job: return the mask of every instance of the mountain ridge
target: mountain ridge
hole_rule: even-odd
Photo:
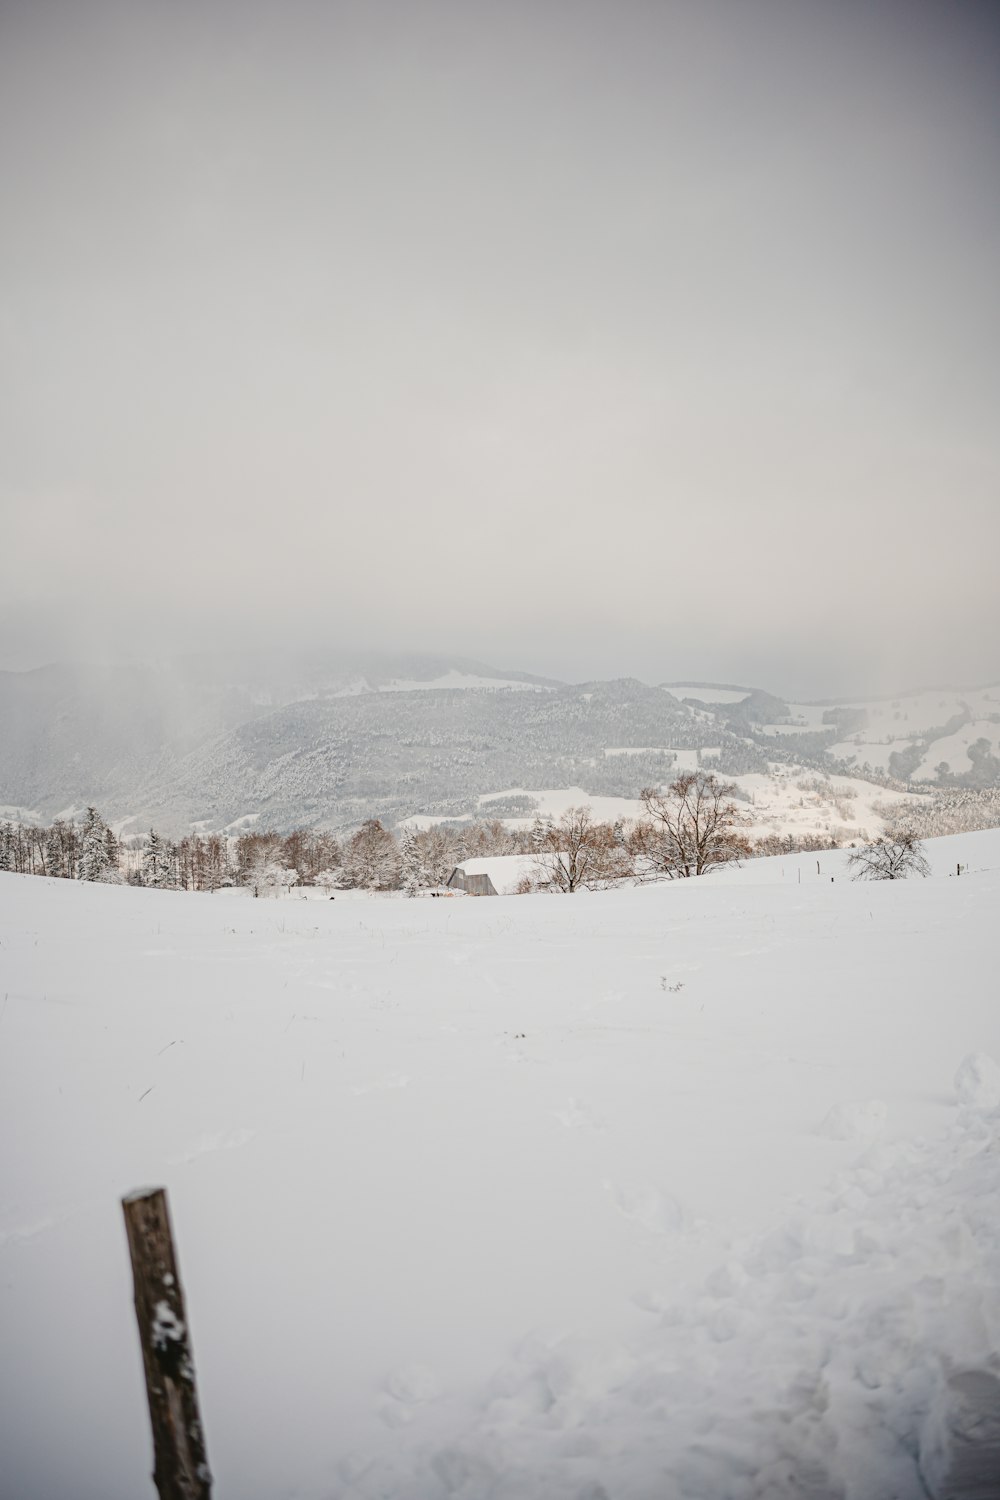
[[[969,690],[937,689],[889,700],[789,703],[762,688],[681,680],[652,686],[632,677],[570,684],[457,656],[317,651],[210,653],[151,663],[53,664],[24,673],[0,672],[0,803],[50,818],[94,802],[112,819],[128,818],[177,835],[194,824],[221,826],[252,813],[279,828],[300,824],[344,827],[374,815],[392,823],[413,815],[465,816],[480,796],[519,786],[582,785],[600,794],[634,795],[640,785],[666,777],[682,751],[730,776],[765,770],[772,761],[796,761],[825,770],[844,768],[878,781],[948,784],[940,763],[956,785],[1000,784],[1000,684]]]

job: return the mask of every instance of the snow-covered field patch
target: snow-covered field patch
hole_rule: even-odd
[[[752,820],[747,832],[752,842],[766,835],[835,837],[841,842],[862,841],[882,833],[887,823],[882,809],[893,809],[904,815],[906,805],[919,803],[925,793],[897,793],[856,777],[822,774],[811,768],[773,763],[769,772],[722,777],[739,789],[745,799],[743,805]],[[587,806],[596,822],[634,821],[645,814],[640,799],[591,794],[578,786],[530,790],[519,786],[478,797],[478,816],[493,817],[492,805],[516,798],[530,798],[538,810],[530,816],[500,818],[511,830],[530,829],[536,815],[556,821],[571,807]],[[666,773],[665,784],[686,771],[712,770],[711,752],[681,751]],[[401,827],[427,828],[442,820],[434,815],[416,814],[404,820]],[[620,747],[613,753],[622,755],[629,753]]]
[[[842,842],[861,841],[875,837],[885,829],[886,820],[881,809],[890,808],[899,816],[904,816],[907,805],[920,803],[920,794],[894,792],[858,778],[834,775],[825,776],[807,768],[773,764],[768,775],[755,773],[731,778],[751,800],[750,812],[754,822],[747,832],[752,841],[764,834],[791,835],[834,835]]]
[[[891,738],[883,742],[875,742],[860,736],[855,739],[834,743],[829,748],[829,752],[835,759],[856,763],[859,767],[868,764],[874,769],[885,772],[889,771],[889,763],[891,755],[911,749],[913,741],[906,739],[897,739]]]
[[[642,815],[642,805],[638,798],[592,795],[579,786],[533,790],[517,787],[481,796],[478,803],[480,816],[491,817],[491,803],[514,797],[528,796],[537,804],[538,815],[558,820],[570,807],[588,806],[595,820],[613,822],[619,820],[636,819]],[[504,822],[512,828],[532,826],[533,818],[503,818]]]
[[[993,1101],[1000,1047],[995,918],[1000,891],[1000,833],[934,841],[931,880],[862,886],[844,879],[844,854],[766,861],[703,880],[569,897],[254,902],[242,894],[183,895],[0,875],[0,1125],[6,1150],[0,1208],[0,1492],[22,1500],[124,1500],[150,1491],[147,1423],[119,1195],[148,1182],[168,1185],[218,1496],[312,1500],[533,1500],[554,1497],[926,1500],[959,1464],[983,1464],[1000,1347],[1000,1147]]]
[[[706,685],[702,686],[683,684],[664,684],[665,689],[680,701],[691,700],[707,704],[730,705],[745,701],[751,694],[752,689],[733,689]]]
[[[530,681],[472,674],[452,668],[446,673],[431,679],[395,679],[372,686],[364,676],[357,678],[330,696],[337,697],[351,697],[372,693],[455,690],[497,690],[545,692],[553,690],[549,685]]]

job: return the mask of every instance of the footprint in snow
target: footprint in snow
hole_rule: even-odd
[[[605,1127],[603,1123],[590,1109],[586,1104],[574,1098],[570,1098],[565,1105],[552,1111],[553,1117],[566,1129],[588,1128],[602,1131]]]
[[[632,1303],[641,1310],[657,1315],[661,1315],[667,1312],[673,1304],[673,1299],[664,1293],[653,1289],[641,1289],[632,1295]]]
[[[390,1073],[366,1085],[355,1085],[351,1091],[353,1095],[360,1096],[371,1092],[378,1091],[405,1088],[409,1082],[409,1076],[403,1073]]]
[[[385,1382],[385,1391],[376,1399],[376,1408],[383,1421],[390,1427],[399,1427],[407,1425],[412,1421],[419,1407],[436,1398],[440,1393],[440,1386],[433,1371],[423,1365],[409,1365],[391,1372]]]
[[[623,1214],[652,1234],[665,1235],[679,1232],[683,1227],[683,1217],[681,1209],[675,1199],[653,1184],[647,1183],[607,1185],[613,1193],[616,1204]]]
[[[439,1383],[433,1371],[424,1365],[415,1364],[399,1368],[388,1376],[385,1386],[387,1393],[398,1401],[413,1405],[418,1405],[433,1399],[440,1393]]]
[[[14,1244],[31,1239],[54,1226],[56,1220],[48,1217],[7,1229],[0,1229],[0,1247]]]
[[[247,1129],[239,1129],[228,1132],[220,1132],[200,1137],[186,1152],[168,1159],[168,1165],[182,1165],[195,1160],[201,1156],[223,1150],[237,1149],[247,1144],[254,1138],[255,1132]]]
[[[840,1103],[831,1108],[818,1128],[817,1134],[828,1139],[843,1141],[861,1141],[876,1136],[885,1126],[888,1111],[885,1102],[877,1100],[857,1101]]]

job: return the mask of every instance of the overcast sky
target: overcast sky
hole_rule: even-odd
[[[989,0],[451,0],[121,0],[2,0],[0,7],[1,666],[26,667],[60,655],[254,642],[446,650],[562,677],[705,677],[816,692],[1000,678],[1000,9]]]

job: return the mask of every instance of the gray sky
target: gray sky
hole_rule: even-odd
[[[448,650],[558,676],[713,677],[813,692],[1000,677],[1000,101],[1000,10],[989,0],[603,0],[395,0],[126,0],[2,0],[0,7],[0,502],[3,544],[0,665],[24,667],[58,655],[259,642]]]

